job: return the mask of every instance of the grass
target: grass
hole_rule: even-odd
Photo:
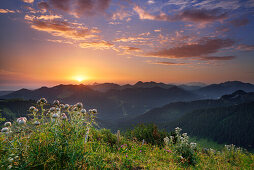
[[[204,150],[200,144],[195,145],[188,140],[187,134],[182,134],[179,130],[170,134],[162,131],[153,126],[140,126],[124,135],[114,134],[106,129],[96,129],[94,126],[94,119],[96,114],[96,110],[85,111],[80,103],[73,106],[65,105],[61,105],[56,101],[54,108],[50,111],[42,109],[47,102],[38,101],[37,109],[30,109],[32,118],[27,121],[22,117],[18,122],[13,122],[12,125],[6,124],[8,131],[0,133],[0,168],[3,169],[187,169],[250,169],[254,167],[254,155],[232,145],[225,147],[220,151],[209,149]],[[164,138],[165,135],[171,138]],[[141,140],[143,137],[146,141]],[[151,131],[152,135],[148,135]]]

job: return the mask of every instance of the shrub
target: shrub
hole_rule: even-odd
[[[158,129],[158,127],[154,124],[150,124],[146,125],[144,124],[140,124],[137,126],[132,130],[128,130],[126,131],[125,136],[129,139],[133,140],[137,140],[141,142],[144,140],[145,142],[150,144],[152,145],[163,146],[164,144],[164,138],[169,134],[165,131],[162,131]]]

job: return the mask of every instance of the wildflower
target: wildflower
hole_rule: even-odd
[[[85,108],[84,110],[83,108],[81,111],[82,114],[85,114],[86,112]]]
[[[64,109],[68,109],[70,106],[67,104],[65,104],[64,107]]]
[[[126,153],[126,158],[128,158],[128,155]]]
[[[13,162],[13,158],[9,157],[8,160],[10,163]]]
[[[12,165],[10,165],[9,164],[8,169],[12,169]]]
[[[20,156],[15,156],[14,159],[18,159],[19,157]]]
[[[42,98],[38,100],[37,103],[38,104],[46,104],[47,102],[48,101],[44,98]]]
[[[80,102],[76,104],[77,108],[81,109],[82,107],[83,109],[83,104]]]
[[[34,112],[38,112],[38,109],[36,108],[35,107]]]
[[[67,118],[66,114],[64,113],[61,114],[61,119],[66,120]]]
[[[5,122],[4,126],[6,127],[10,127],[11,126],[11,122]]]
[[[183,133],[182,136],[184,137],[188,137],[187,134],[188,133]]]
[[[60,116],[56,113],[55,112],[52,116],[53,119],[55,119],[59,117]]]
[[[21,124],[26,124],[26,120],[27,121],[26,117],[21,117],[17,119],[18,124],[23,125]]]
[[[56,106],[60,105],[60,102],[58,100],[54,100],[53,103],[53,105],[58,105]]]
[[[5,133],[9,132],[9,128],[7,127],[3,127],[5,128],[2,128],[1,132],[4,133]]]
[[[169,150],[165,150],[170,153],[173,151]]]
[[[191,142],[190,145],[190,146],[192,149],[196,148],[196,143]]]
[[[96,114],[97,113],[97,109],[89,109],[89,113],[92,114]]]
[[[73,110],[75,111],[78,111],[78,108],[76,107],[75,106]]]
[[[56,108],[56,111],[59,112],[60,110],[60,108]]]
[[[175,130],[175,132],[179,134],[182,129],[178,127],[176,127]]]
[[[29,109],[30,112],[34,112],[35,109],[37,109],[33,106],[32,105]]]
[[[39,121],[35,121],[34,124],[35,125],[40,125],[40,122]]]
[[[164,142],[167,146],[169,143],[169,138],[167,137],[164,138]]]
[[[140,154],[142,152],[140,149]]]
[[[59,106],[60,108],[64,108],[65,105],[64,104],[60,104]]]
[[[56,108],[54,107],[52,107],[48,110],[51,112],[55,112]]]

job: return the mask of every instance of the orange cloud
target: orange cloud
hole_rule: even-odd
[[[35,1],[33,0],[22,0],[23,2],[28,3],[33,3]]]
[[[15,13],[15,11],[14,10],[4,9],[0,9],[0,13]]]
[[[187,21],[192,22],[207,23],[217,21],[221,21],[227,18],[228,16],[229,15],[225,12],[220,11],[222,10],[216,9],[194,9],[189,9],[185,10],[173,15],[169,15],[162,12],[161,11],[159,15],[153,15],[147,12],[143,9],[138,6],[135,6],[133,9],[139,16],[140,19],[145,20],[151,20],[166,21],[170,22],[181,21]]]
[[[31,28],[41,31],[47,32],[54,36],[59,36],[75,40],[84,40],[90,38],[96,37],[99,35],[95,35],[100,32],[97,28],[94,28],[90,29],[80,24],[73,23],[65,21],[55,20],[56,19],[50,20],[44,20],[50,18],[50,16],[43,17],[41,15],[39,18],[38,17],[26,15],[25,17],[26,21],[27,19],[31,25]],[[40,17],[42,18],[40,19],[39,19]]]
[[[114,46],[113,44],[103,40],[102,41],[92,42],[83,42],[79,44],[79,47],[84,48],[88,48],[103,49],[109,49],[114,47]]]

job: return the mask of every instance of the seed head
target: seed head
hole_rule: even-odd
[[[11,122],[5,122],[4,126],[6,127],[10,127],[12,125]]]
[[[2,128],[1,132],[4,133],[9,132],[9,128],[7,127],[3,127],[5,128]]]
[[[32,105],[29,109],[30,112],[34,112],[35,109],[37,109],[33,106]]]
[[[53,103],[53,105],[58,105],[56,106],[60,105],[60,102],[58,100],[54,100]]]

